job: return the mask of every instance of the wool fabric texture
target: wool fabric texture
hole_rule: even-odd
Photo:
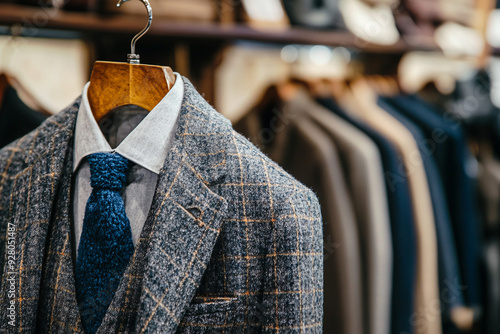
[[[323,227],[319,203],[314,193],[296,180],[244,138],[233,130],[230,122],[208,104],[184,76],[184,92],[182,105],[169,153],[159,174],[153,201],[137,245],[106,314],[96,334],[197,334],[254,334],[318,334],[322,333],[323,301]],[[71,213],[74,131],[81,99],[77,99],[71,106],[51,117],[37,130],[0,150],[0,266],[3,270],[0,284],[0,313],[0,333],[42,334],[46,333],[85,334],[75,292],[75,278],[72,260]],[[8,308],[14,303],[16,317],[12,322]],[[15,261],[7,261],[11,248],[17,255]],[[14,283],[15,295],[10,297],[10,282]]]
[[[117,153],[95,153],[87,157],[90,167],[92,192],[87,203],[75,270],[77,298],[85,331],[90,334],[96,333],[106,313],[128,263],[134,251],[130,223],[125,211],[124,202],[120,194],[127,181],[127,174],[130,167],[129,161]]]

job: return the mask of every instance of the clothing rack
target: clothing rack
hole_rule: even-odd
[[[217,68],[222,61],[224,48],[237,40],[243,40],[282,45],[291,44],[300,44],[334,46],[341,46],[366,55],[368,59],[380,64],[381,69],[389,68],[384,74],[394,74],[393,66],[386,67],[389,58],[391,65],[398,62],[402,55],[410,51],[440,51],[436,42],[429,38],[409,39],[401,39],[394,45],[386,46],[363,42],[347,31],[325,31],[296,27],[278,30],[265,30],[255,29],[243,23],[230,23],[221,15],[220,22],[196,22],[174,21],[156,17],[147,37],[140,43],[145,62],[153,64],[171,63],[179,73],[190,76],[194,83],[205,95],[208,101],[215,105],[214,79]],[[25,27],[21,36],[33,37],[76,38],[92,41],[94,54],[90,61],[97,59],[119,60],[126,51],[125,47],[130,35],[143,28],[144,21],[142,17],[130,14],[110,15],[102,15],[91,12],[75,12],[7,3],[0,3],[0,34],[9,34],[9,27],[20,23]]]

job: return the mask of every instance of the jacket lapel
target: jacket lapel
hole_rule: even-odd
[[[77,99],[74,104],[57,115],[50,118],[34,132],[20,140],[19,145],[27,148],[22,170],[11,178],[11,195],[7,218],[12,234],[8,236],[7,244],[12,245],[13,261],[5,263],[3,267],[2,280],[3,284],[0,297],[1,305],[12,305],[16,316],[12,317],[4,306],[0,312],[1,316],[0,332],[33,332],[35,328],[43,260],[45,250],[47,233],[52,216],[57,192],[61,182],[61,177],[66,155],[71,141],[80,99]]]
[[[174,333],[201,280],[209,261],[227,209],[227,201],[211,190],[224,178],[226,171],[225,158],[227,141],[232,140],[231,125],[227,120],[215,112],[199,95],[186,78],[183,78],[185,88],[183,101],[172,147],[160,174],[150,214],[153,222],[141,297],[141,301],[136,324],[136,333]]]

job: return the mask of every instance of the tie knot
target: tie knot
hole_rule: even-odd
[[[125,186],[127,179],[127,175],[130,165],[129,160],[117,153],[94,153],[87,157],[90,166],[91,176],[91,186],[95,189],[103,189],[119,191]]]

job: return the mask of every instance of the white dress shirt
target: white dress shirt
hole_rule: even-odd
[[[75,262],[82,230],[86,204],[92,190],[90,183],[90,167],[86,157],[91,154],[102,152],[116,152],[133,162],[128,175],[127,183],[121,193],[125,206],[125,210],[130,222],[134,246],[136,245],[145,222],[152,202],[160,170],[163,166],[172,142],[175,127],[181,107],[184,91],[182,77],[177,72],[174,86],[158,104],[149,112],[137,106],[130,105],[117,108],[110,116],[97,123],[92,113],[89,103],[87,94],[89,82],[84,88],[76,123],[73,162],[73,241],[73,258]]]

